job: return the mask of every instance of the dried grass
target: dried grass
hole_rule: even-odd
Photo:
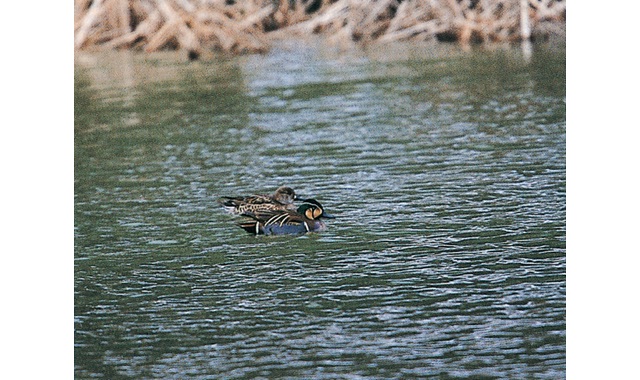
[[[235,53],[267,51],[271,37],[313,34],[321,33],[334,39],[352,42],[389,42],[401,40],[426,40],[457,41],[461,43],[515,41],[552,33],[563,33],[566,16],[566,2],[562,0],[316,0],[75,0],[75,48],[80,49],[95,46],[111,48],[137,48],[149,52],[164,49],[185,49],[196,58],[203,50],[219,50]]]

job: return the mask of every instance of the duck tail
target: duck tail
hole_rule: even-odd
[[[223,206],[228,207],[235,207],[239,204],[240,198],[228,197],[222,197],[217,200],[217,202]]]
[[[241,203],[241,198],[231,197],[222,197],[218,199],[217,200],[218,204],[228,213],[233,214],[238,214]]]

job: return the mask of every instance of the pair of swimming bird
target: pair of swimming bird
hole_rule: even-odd
[[[292,188],[282,186],[277,189],[273,195],[259,195],[228,197],[222,197],[218,201],[227,211],[233,214],[239,214],[250,219],[237,224],[249,233],[271,235],[304,234],[308,232],[320,232],[325,230],[326,226],[321,218],[334,218],[333,216],[325,212],[322,205],[314,199],[300,199]],[[302,202],[298,207],[293,203],[296,199]]]

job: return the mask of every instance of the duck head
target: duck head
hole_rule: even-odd
[[[335,218],[334,216],[325,212],[322,205],[314,199],[305,199],[302,204],[298,207],[297,212],[303,215],[307,218],[311,220],[315,220],[321,218],[331,218],[329,219]]]
[[[294,200],[299,198],[295,195],[295,191],[292,188],[284,186],[280,186],[275,192],[273,198],[274,199],[279,202],[283,204],[289,204],[293,203]]]

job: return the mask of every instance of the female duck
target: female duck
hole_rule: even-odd
[[[294,200],[299,199],[291,187],[282,186],[277,189],[273,195],[264,195],[264,194],[248,196],[226,197],[221,197],[218,201],[229,213],[236,214],[242,214],[246,212],[255,212],[271,210],[295,210]]]

